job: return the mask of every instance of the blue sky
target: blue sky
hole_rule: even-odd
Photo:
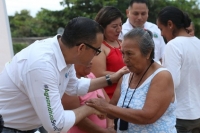
[[[61,0],[5,0],[5,2],[8,16],[9,15],[14,15],[16,11],[20,12],[22,9],[26,9],[30,11],[31,16],[35,16],[37,12],[41,9],[41,7],[51,10],[60,10],[64,8],[64,7],[59,4],[60,1],[63,1]]]

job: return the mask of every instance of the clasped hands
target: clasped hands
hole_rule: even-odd
[[[102,96],[98,95],[96,96],[99,98],[93,98],[86,101],[85,104],[89,106],[94,108],[94,110],[95,108],[97,112],[95,114],[99,116],[101,118],[107,117],[105,116],[107,115],[106,108],[110,107],[109,106],[109,104]]]
[[[90,99],[85,102],[85,104],[95,109],[95,113],[99,118],[100,119],[106,119],[107,117],[107,108],[109,107],[109,103],[102,97],[103,96],[97,95],[98,98],[96,98]],[[107,121],[107,126],[108,132],[113,133],[117,132],[114,130],[114,124],[113,120],[109,119],[107,119],[108,123]]]

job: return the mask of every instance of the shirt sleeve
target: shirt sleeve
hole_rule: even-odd
[[[164,54],[163,59],[162,65],[168,69],[172,75],[173,80],[175,88],[178,88],[176,87],[180,84],[180,80],[181,70],[180,72],[181,66],[181,59],[182,55],[180,50],[181,49],[177,47],[176,44],[172,43],[171,44],[170,42],[166,45]]]
[[[92,79],[81,77],[83,78],[78,79],[76,76],[76,73],[74,68],[73,66],[70,70],[69,79],[69,81],[66,89],[65,92],[66,93],[69,95],[73,95],[80,96],[87,94],[88,92],[91,80]]]
[[[61,96],[59,90],[59,78],[57,70],[55,66],[50,62],[38,61],[38,62],[34,64],[31,66],[29,71],[23,75],[23,78],[25,87],[24,87],[26,91],[25,92],[29,99],[37,116],[38,116],[42,123],[45,129],[49,132],[66,132],[74,125],[76,117],[73,111],[64,111],[63,107],[61,103]]]

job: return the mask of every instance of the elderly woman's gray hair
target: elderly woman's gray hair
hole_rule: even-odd
[[[132,39],[138,41],[139,48],[141,52],[144,56],[146,56],[150,53],[148,52],[151,52],[150,57],[152,60],[154,57],[154,46],[155,48],[154,42],[152,38],[153,36],[151,31],[141,28],[135,28],[133,29],[127,33],[125,34],[124,39]]]

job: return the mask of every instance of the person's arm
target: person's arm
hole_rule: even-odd
[[[92,66],[92,70],[91,70],[93,74],[97,77],[105,76],[105,75],[109,74],[109,75],[114,73],[115,72],[107,71],[106,68],[106,50],[109,50],[105,48],[107,47],[102,44],[101,47],[102,51],[99,55],[94,57],[92,61],[93,65]]]
[[[68,95],[84,95],[88,92],[90,92],[96,90],[100,88],[104,88],[104,87],[108,86],[108,82],[106,80],[105,76],[93,79],[90,79],[82,77],[79,79],[76,78],[76,74],[74,68],[74,66],[70,71],[69,75],[71,75],[68,83],[67,88],[65,91]],[[125,66],[119,70],[111,75],[109,75],[110,79],[111,82],[114,83],[118,82],[122,75],[129,72],[128,68]]]
[[[98,88],[103,88],[107,86],[108,86],[108,82],[106,80],[105,76],[97,78],[94,79],[91,79],[89,90],[89,92],[96,90]],[[119,82],[118,81],[122,76],[124,74],[128,73],[129,71],[127,67],[126,66],[122,68],[116,72],[109,76],[110,77],[110,81],[113,83]]]
[[[79,129],[85,132],[90,133],[109,133],[109,132],[111,133],[111,130],[106,129],[102,128],[95,124],[90,119],[86,118],[85,118],[78,123],[76,125]],[[62,98],[62,103],[65,110],[70,110],[75,109],[81,106],[80,103],[80,101],[78,97],[76,96],[69,96],[66,94],[64,94]]]
[[[107,123],[107,128],[113,128],[114,130],[114,120],[107,117],[106,119]],[[109,102],[110,102],[110,98],[109,97],[103,88],[102,91],[104,95],[106,101]]]
[[[52,61],[45,61],[41,60],[36,62],[31,66],[29,71],[23,75],[24,88],[27,89],[23,92],[28,96],[30,102],[29,106],[32,106],[37,116],[41,121],[41,122],[45,129],[49,132],[67,132],[74,124],[79,122],[82,119],[89,115],[93,114],[97,114],[100,112],[98,112],[92,108],[87,106],[86,105],[74,110],[68,110],[64,111],[61,102],[60,98],[59,81],[59,76],[56,68],[52,63]]]
[[[155,76],[152,81],[148,92],[147,95],[145,103],[142,109],[141,109],[121,108],[113,105],[106,102],[102,99],[92,99],[88,101],[87,100],[87,105],[91,106],[102,112],[106,113],[111,114],[116,117],[120,118],[126,121],[136,124],[149,124],[153,123],[161,117],[167,109],[169,107],[170,103],[174,101],[174,88],[172,79],[171,74],[167,71],[162,71]]]
[[[116,106],[120,97],[121,91],[121,85],[123,77],[121,78],[120,79],[117,85],[114,93],[112,98],[109,103]],[[111,114],[107,114],[107,117],[113,119],[117,118],[115,117]]]

